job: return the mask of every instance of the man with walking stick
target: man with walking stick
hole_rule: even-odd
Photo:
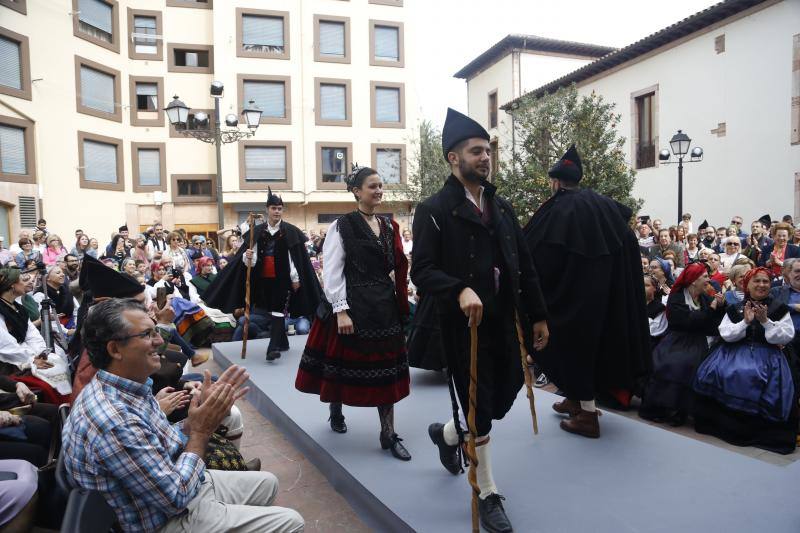
[[[537,276],[520,227],[510,203],[495,194],[496,189],[489,181],[491,153],[488,133],[476,121],[449,108],[442,135],[443,152],[452,172],[442,189],[417,207],[413,225],[415,240],[412,256],[411,278],[421,294],[435,298],[450,379],[454,418],[445,424],[430,424],[429,435],[438,448],[442,465],[453,474],[463,473],[458,454],[460,444],[468,439],[474,473],[472,483],[481,525],[490,532],[509,532],[512,528],[492,476],[489,437],[493,420],[504,418],[524,381],[517,325],[518,314],[526,346],[540,351],[548,343],[547,312]],[[456,395],[470,422],[469,435],[465,435],[455,399]]]
[[[282,220],[283,212],[283,200],[269,189],[268,193],[266,223],[251,226],[243,237],[243,242],[255,244],[242,246],[226,268],[222,270],[206,291],[204,299],[207,305],[229,312],[245,307],[246,301],[270,312],[270,341],[266,355],[267,361],[273,361],[289,348],[284,319],[287,308],[290,316],[308,316],[314,314],[320,301],[321,287],[312,267],[305,246],[305,237],[299,228]],[[252,291],[248,299],[247,287]]]

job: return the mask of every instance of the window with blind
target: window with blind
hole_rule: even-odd
[[[324,183],[343,183],[347,174],[348,149],[343,147],[326,147],[322,146],[320,155],[321,157],[321,181]]]
[[[79,98],[81,105],[86,108],[110,114],[116,114],[118,110],[115,103],[116,83],[115,76],[105,72],[100,71],[82,64],[80,67]]]
[[[138,111],[153,112],[158,112],[158,83],[140,82],[136,82],[136,108]]]
[[[7,87],[18,90],[22,90],[23,86],[21,51],[21,46],[19,42],[0,35],[0,84]]]
[[[635,98],[636,110],[636,123],[637,131],[636,154],[636,168],[641,168],[655,167],[655,155],[656,151],[654,127],[653,128],[654,111],[653,106],[655,93],[648,93]]]
[[[378,148],[375,155],[376,169],[384,184],[399,184],[402,180],[402,150],[391,148]]]
[[[113,144],[84,139],[82,148],[83,154],[83,172],[85,181],[106,184],[115,184],[119,183],[117,159],[117,146]]]
[[[498,124],[498,106],[497,89],[488,94],[488,124],[489,128],[496,128]]]
[[[370,65],[401,67],[404,65],[403,54],[403,27],[402,23],[396,22],[370,21]]]
[[[375,100],[374,104],[375,114],[375,120],[380,123],[396,123],[400,122],[400,89],[388,87],[376,87],[374,95]]]
[[[135,52],[138,54],[158,54],[157,39],[157,21],[156,17],[150,16],[143,16],[135,15],[133,21],[133,31],[132,36]]]
[[[9,174],[24,175],[28,174],[28,165],[26,159],[26,149],[25,128],[8,125],[4,124],[0,124],[0,174]]]
[[[138,170],[138,185],[143,186],[152,187],[161,186],[162,182],[161,169],[161,150],[153,148],[140,148],[137,150]]]
[[[347,116],[346,101],[346,88],[344,85],[320,84],[320,105],[321,107],[320,114],[323,120],[346,120]]]
[[[284,18],[282,17],[253,15],[249,14],[242,14],[242,48],[246,51],[262,52],[274,54],[283,54],[285,51]]]
[[[350,22],[348,18],[344,17],[338,17],[315,15],[315,54],[314,61],[327,62],[350,63],[350,58],[349,44],[350,36]]]
[[[245,182],[284,182],[288,181],[287,167],[287,151],[285,147],[246,146],[244,150]]]
[[[77,5],[77,14],[72,16],[78,16],[78,30],[92,38],[109,44],[114,42],[114,6],[101,0],[78,0]]]
[[[262,119],[275,118],[286,118],[286,84],[282,81],[272,81],[244,80],[242,83],[242,106],[246,106],[252,100],[258,108],[262,110]]]

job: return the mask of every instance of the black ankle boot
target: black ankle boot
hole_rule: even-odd
[[[433,442],[439,449],[439,455],[442,465],[452,474],[456,475],[463,472],[459,459],[458,453],[458,445],[451,446],[446,443],[443,435],[444,425],[440,423],[434,423],[429,426],[428,431],[430,437]]]
[[[402,439],[395,433],[388,437],[382,432],[380,434],[380,441],[382,449],[389,449],[392,455],[396,458],[405,461],[411,461],[411,455],[405,447],[401,443]]]
[[[480,523],[484,528],[491,533],[509,533],[514,531],[505,512],[502,502],[506,498],[495,493],[488,496],[484,499],[478,499],[478,506],[480,519]]]
[[[283,317],[279,317],[271,316],[270,333],[270,341],[267,349],[267,353],[266,357],[267,361],[272,361],[281,357],[281,349],[285,350],[288,349],[288,339],[285,334],[285,325]],[[286,348],[282,347],[286,344]]]
[[[342,413],[342,406],[338,403],[329,403],[329,409],[330,413],[329,420],[331,428],[334,432],[341,433],[347,433],[347,427],[345,422],[345,418]]]

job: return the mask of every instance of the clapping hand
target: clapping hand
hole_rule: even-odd
[[[187,391],[183,390],[176,391],[171,387],[165,387],[158,392],[155,396],[161,410],[167,415],[169,415],[176,410],[186,407],[189,403],[191,396]]]
[[[24,405],[31,405],[36,403],[37,399],[35,394],[29,389],[25,383],[18,382],[16,386],[16,393],[20,401]]]
[[[224,384],[228,384],[232,386],[236,400],[242,397],[249,391],[249,387],[241,387],[250,377],[245,368],[237,365],[232,365],[226,369],[214,384],[211,380],[211,375],[209,370],[204,370],[204,377],[200,394],[200,404],[204,403],[210,396],[214,389]]]
[[[755,317],[755,311],[752,302],[749,301],[745,303],[743,312],[744,314],[744,320],[746,324],[750,325]]]
[[[7,411],[0,411],[0,428],[19,425],[23,421],[19,416],[13,415]]]
[[[34,357],[32,363],[36,368],[41,370],[46,369],[52,368],[54,365],[47,360],[49,354],[46,352],[44,352],[38,356]]]
[[[761,324],[765,324],[768,320],[767,311],[767,306],[762,304],[753,303],[754,315],[755,319],[759,321]]]

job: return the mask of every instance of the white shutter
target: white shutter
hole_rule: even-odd
[[[267,117],[285,118],[285,84],[282,82],[260,81],[253,81],[245,80],[243,83],[243,105],[248,106],[251,99],[262,111],[262,116]]]
[[[157,53],[157,31],[156,18],[147,16],[134,16],[134,33],[135,53],[142,53],[153,54]]]
[[[347,120],[346,97],[346,87],[343,85],[338,85],[320,84],[320,117],[324,120]]]
[[[112,21],[113,10],[112,6],[99,0],[79,0],[78,6],[79,8],[79,20],[83,22],[112,35],[113,26]]]
[[[375,26],[374,31],[374,54],[376,60],[385,61],[399,61],[399,28],[386,26]]]
[[[0,36],[0,85],[18,89],[22,88],[20,53],[20,43]]]
[[[89,140],[84,140],[83,144],[84,162],[84,179],[88,181],[106,183],[118,183],[117,168],[117,151],[115,145]]]
[[[340,57],[345,57],[345,22],[319,21],[319,51],[320,55]]]
[[[101,72],[85,66],[81,66],[81,102],[83,106],[109,113],[115,113],[114,90],[114,76]]]
[[[378,149],[376,152],[376,170],[384,183],[393,184],[401,183],[401,151],[398,149]]]
[[[242,15],[242,46],[252,45],[282,47],[284,46],[284,22],[282,17],[275,17],[251,15]]]
[[[0,125],[0,172],[12,174],[27,174],[27,167],[25,153],[25,137],[23,128],[4,125]]]
[[[287,177],[286,166],[287,168],[286,153],[285,147],[252,147],[245,147],[245,177],[246,181],[286,181]]]
[[[379,87],[375,89],[375,120],[378,122],[400,122],[400,90],[396,88],[383,88]]]
[[[161,185],[161,178],[160,151],[157,149],[146,149],[140,148],[138,151],[138,157],[139,185],[144,186],[157,186]]]

